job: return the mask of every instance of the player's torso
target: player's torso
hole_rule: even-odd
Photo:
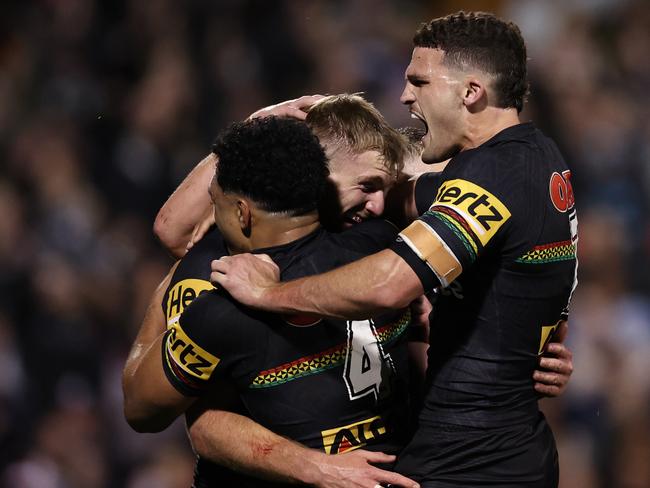
[[[503,171],[503,166],[494,169],[489,162],[482,168],[466,168],[462,159],[456,164],[450,163],[439,192],[450,196],[446,201],[457,210],[464,212],[471,224],[489,234],[506,214],[510,212],[509,228],[497,245],[490,248],[450,286],[438,292],[432,317],[429,357],[429,388],[423,415],[426,421],[475,425],[504,426],[537,418],[537,398],[532,387],[532,375],[538,355],[550,337],[568,304],[575,278],[577,226],[568,169],[554,144],[535,130],[520,141],[509,141],[507,150],[497,144],[493,149],[499,152],[499,159],[511,157],[508,168],[518,176],[506,178],[508,186],[502,192],[510,197],[503,209],[494,201],[496,196],[466,184],[476,171]]]

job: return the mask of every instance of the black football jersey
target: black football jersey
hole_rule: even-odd
[[[409,425],[408,364],[406,341],[411,312],[402,310],[371,319],[350,321],[317,318],[308,315],[284,316],[249,309],[232,300],[224,291],[212,288],[205,280],[193,288],[181,262],[166,298],[169,328],[163,347],[163,363],[168,379],[184,395],[201,395],[215,388],[215,381],[222,379],[235,385],[250,417],[277,433],[330,454],[336,454],[361,447],[395,453],[406,443]],[[358,225],[340,234],[333,234],[320,229],[290,244],[256,251],[270,255],[280,268],[282,281],[327,271],[388,247],[394,239],[398,229],[383,220],[373,220]],[[210,257],[203,258],[209,269]]]
[[[416,272],[427,290],[437,288],[431,323],[427,393],[419,419],[420,426],[442,425],[455,426],[451,431],[468,438],[462,428],[500,428],[537,421],[539,414],[532,376],[540,354],[562,318],[566,317],[570,298],[576,283],[577,221],[569,170],[555,144],[530,124],[522,124],[507,129],[477,148],[462,152],[452,159],[441,174],[421,176],[416,185],[416,198],[422,214],[412,226],[401,233],[392,249],[403,257]],[[441,242],[447,252],[446,258],[460,265],[462,273],[450,283],[428,261],[431,246]],[[428,462],[407,446],[404,458],[409,458],[409,467],[401,466],[407,475]],[[465,446],[458,450],[475,468],[483,454]],[[455,459],[456,471],[462,472],[462,459]],[[434,471],[440,467],[439,463],[430,467]]]

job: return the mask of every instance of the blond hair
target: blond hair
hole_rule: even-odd
[[[307,115],[306,122],[325,147],[329,157],[335,151],[344,150],[356,155],[369,151],[377,151],[383,160],[386,170],[396,177],[401,172],[406,151],[405,143],[401,135],[389,125],[381,114],[373,105],[358,94],[341,94],[326,97],[314,104]]]

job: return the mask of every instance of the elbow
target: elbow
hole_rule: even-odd
[[[166,429],[172,422],[157,415],[152,415],[146,408],[142,408],[125,399],[124,406],[124,416],[129,426],[135,431],[139,433],[157,433]]]
[[[201,456],[207,457],[210,452],[210,442],[208,436],[206,435],[204,426],[199,422],[195,422],[188,426],[188,433],[192,447],[195,453]]]
[[[162,431],[171,424],[171,420],[165,418],[161,413],[160,409],[138,394],[138,388],[130,380],[131,378],[124,377],[123,380],[123,396],[124,394],[123,408],[124,416],[129,426],[135,431],[139,433],[156,433]]]
[[[396,287],[385,284],[378,286],[375,293],[375,304],[379,309],[388,311],[389,310],[394,310],[404,308],[408,306],[413,299],[409,295],[405,294],[402,289],[396,289]]]
[[[181,243],[172,230],[167,213],[164,207],[158,212],[153,225],[153,232],[155,236],[164,247],[176,258],[182,258],[186,251],[186,243]]]

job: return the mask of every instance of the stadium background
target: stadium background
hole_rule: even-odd
[[[646,1],[587,0],[436,2],[369,0],[339,1],[128,1],[46,0],[3,4],[0,31],[0,485],[16,488],[188,488],[193,460],[181,424],[158,436],[131,433],[122,416],[120,378],[122,365],[149,296],[171,262],[151,235],[154,212],[184,175],[205,154],[219,129],[265,105],[303,94],[364,91],[395,126],[412,123],[398,100],[415,28],[421,21],[465,7],[490,9],[519,22],[529,46],[532,95],[523,118],[531,118],[560,144],[573,171],[580,221],[580,286],[574,300],[569,343],[575,355],[575,370],[569,390],[560,400],[543,402],[559,443],[563,488],[604,487],[647,488],[650,484],[650,222],[648,215],[650,200],[650,4]]]

